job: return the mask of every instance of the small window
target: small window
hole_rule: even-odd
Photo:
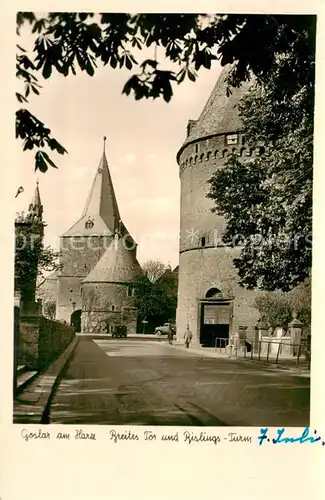
[[[201,240],[201,246],[204,247],[205,247],[206,243],[206,237],[202,237]]]
[[[198,144],[195,144],[195,153],[199,153],[197,152],[199,151]]]
[[[227,145],[232,145],[237,144],[238,140],[238,138],[237,134],[229,134],[231,135],[227,135],[227,139],[226,141]]]
[[[112,310],[114,313],[115,309],[115,306],[113,304],[112,306]]]
[[[127,289],[127,296],[130,297],[132,296],[132,289],[133,288],[129,287]]]
[[[85,224],[86,229],[90,229],[93,228],[94,224],[95,223],[91,220],[87,220]]]

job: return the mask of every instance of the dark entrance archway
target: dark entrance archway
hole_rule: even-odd
[[[81,309],[75,311],[71,314],[70,321],[71,326],[74,326],[76,332],[81,332]]]
[[[232,309],[232,303],[228,300],[208,300],[201,301],[200,335],[200,344],[204,347],[225,347],[229,338]]]

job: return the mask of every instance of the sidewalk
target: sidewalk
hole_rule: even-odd
[[[60,357],[50,365],[46,371],[38,376],[22,393],[18,395],[14,401],[13,416],[13,422],[18,423],[22,422],[32,424],[40,423],[44,424],[48,423],[48,413],[54,392],[60,381],[60,378],[65,368],[69,363],[78,343],[79,340],[76,336]]]
[[[218,351],[213,347],[191,346],[187,349],[181,341],[175,340],[172,345],[169,345],[167,340],[165,344],[171,348],[176,348],[183,351],[188,352],[193,352],[198,355],[213,358],[222,358],[230,360],[239,361],[246,363],[248,362],[270,367],[270,368],[277,369],[281,371],[290,371],[299,374],[303,373],[304,375],[309,374],[310,377],[310,371],[308,368],[307,363],[302,363],[296,367],[296,359],[292,358],[288,358],[280,360],[277,364],[272,360],[268,361],[261,359],[262,360],[253,359],[251,360],[249,356],[245,357],[241,355],[239,356],[226,354]]]

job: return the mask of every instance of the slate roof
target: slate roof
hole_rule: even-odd
[[[123,229],[123,234],[127,234],[127,230],[123,224],[120,223],[121,219],[118,206],[112,181],[105,152],[104,150],[98,167],[83,211],[81,217],[63,236],[88,236],[92,234],[103,234],[109,236],[114,235],[115,231],[122,227]],[[85,223],[89,220],[92,225],[88,230]]]
[[[190,131],[178,154],[178,157],[186,145],[194,141],[207,137],[219,134],[229,133],[238,131],[242,129],[242,124],[239,116],[238,107],[238,103],[248,89],[251,84],[250,82],[243,83],[240,88],[231,88],[231,95],[227,98],[226,91],[226,81],[227,75],[231,66],[226,66],[222,71],[212,92],[202,111],[198,120],[190,120]]]
[[[142,269],[136,257],[136,249],[131,250],[126,248],[122,239],[118,239],[116,236],[101,258],[82,283],[110,283],[114,282],[123,283],[133,283],[136,277],[143,275]]]
[[[31,205],[34,207],[40,207],[42,206],[39,189],[39,182],[37,181],[35,190],[33,198],[31,202]]]

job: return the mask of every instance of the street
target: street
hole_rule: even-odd
[[[288,371],[280,371],[268,366],[225,358],[211,358],[161,342],[127,339],[90,338],[81,337],[52,402],[49,422],[57,424],[164,425],[203,426],[309,426],[309,416],[310,380],[308,376]]]

